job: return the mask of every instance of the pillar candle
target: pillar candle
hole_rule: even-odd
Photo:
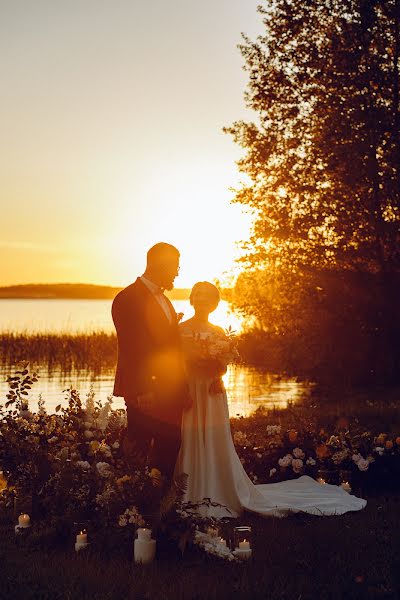
[[[25,528],[30,526],[30,518],[28,514],[21,514],[18,518],[18,525],[21,527]]]

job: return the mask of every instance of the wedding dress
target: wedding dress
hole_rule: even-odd
[[[350,494],[338,486],[326,484],[322,485],[308,476],[302,476],[297,479],[269,484],[254,485],[247,475],[236,452],[231,434],[226,390],[211,394],[209,390],[212,378],[189,371],[189,383],[193,404],[191,408],[184,412],[182,423],[182,443],[176,466],[175,473],[188,473],[188,485],[184,501],[199,502],[205,498],[209,498],[223,507],[202,507],[200,511],[204,516],[219,518],[226,516],[237,517],[244,509],[264,516],[284,516],[292,512],[303,512],[316,515],[339,515],[349,511],[356,511],[365,507],[366,501]]]

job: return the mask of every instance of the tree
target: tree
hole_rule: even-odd
[[[313,339],[313,374],[318,370],[315,360],[321,356],[324,364],[350,366],[347,360],[342,361],[346,334],[358,342],[352,349],[354,355],[364,345],[356,360],[358,380],[367,372],[376,374],[378,363],[381,377],[392,376],[399,367],[400,318],[398,305],[400,262],[400,107],[399,99],[400,0],[269,0],[259,8],[266,31],[254,42],[245,36],[240,48],[250,77],[245,102],[257,114],[257,122],[237,122],[225,129],[246,151],[238,166],[250,181],[237,190],[235,200],[252,211],[254,219],[250,240],[245,244],[244,271],[236,287],[235,304],[242,312],[256,315],[263,329],[271,336],[271,316],[277,336],[284,337],[289,356],[297,344],[299,361],[306,339]],[[397,357],[381,368],[384,354]]]
[[[255,43],[245,37],[241,49],[250,79],[246,97],[247,105],[258,113],[258,123],[237,122],[226,129],[247,152],[239,164],[240,169],[250,177],[250,183],[237,191],[235,200],[253,210],[255,219],[247,255],[248,265],[326,268],[391,272],[400,270],[400,107],[399,102],[400,0],[311,0],[305,3],[300,0],[271,0],[259,8],[266,31]]]

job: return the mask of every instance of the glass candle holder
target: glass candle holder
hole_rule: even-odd
[[[234,527],[233,532],[233,549],[252,550],[252,540],[251,527],[248,525],[242,525],[238,527]]]
[[[139,527],[136,533],[137,537],[134,541],[134,563],[149,564],[154,560],[156,552],[156,540],[152,539],[152,530],[147,527]]]
[[[247,559],[251,557],[252,551],[252,531],[250,526],[239,526],[234,528],[233,533],[233,550],[236,556],[241,559]]]

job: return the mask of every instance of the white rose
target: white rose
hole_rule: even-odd
[[[280,467],[287,467],[292,463],[293,457],[291,454],[287,454],[282,458],[278,460],[278,463]]]
[[[295,473],[300,473],[303,467],[303,460],[302,460],[298,458],[292,460],[292,467]]]
[[[86,430],[85,429],[84,434],[85,439],[89,440],[93,438],[94,436],[94,435],[90,430]]]
[[[293,455],[294,455],[296,459],[303,459],[305,456],[305,454],[302,449],[301,449],[297,447],[293,450]]]
[[[99,451],[107,457],[111,457],[111,451],[110,446],[109,446],[106,444],[101,444],[100,448],[99,446]]]
[[[126,526],[127,524],[127,520],[125,516],[123,515],[122,514],[119,518],[119,526],[122,527]]]
[[[357,465],[360,471],[367,471],[369,467],[369,461],[363,458],[361,458],[357,461]]]
[[[311,457],[310,457],[306,460],[306,464],[311,465],[309,466],[314,466],[316,463],[315,459]]]
[[[267,435],[271,435],[278,434],[281,432],[281,426],[279,425],[269,425],[266,427],[266,431]]]
[[[270,477],[274,476],[277,471],[277,469],[275,468],[271,468],[273,469],[270,469],[269,475]]]
[[[353,454],[352,457],[353,462],[355,462],[357,464],[362,458],[361,454],[357,453],[355,454]]]
[[[76,466],[84,470],[89,470],[90,468],[90,463],[87,461],[83,461],[81,460],[76,462]]]
[[[111,467],[108,463],[104,462],[99,462],[96,464],[96,468],[100,476],[106,478],[112,476],[112,469]]]
[[[383,447],[375,447],[374,451],[381,456],[383,455],[385,450],[384,449]]]

